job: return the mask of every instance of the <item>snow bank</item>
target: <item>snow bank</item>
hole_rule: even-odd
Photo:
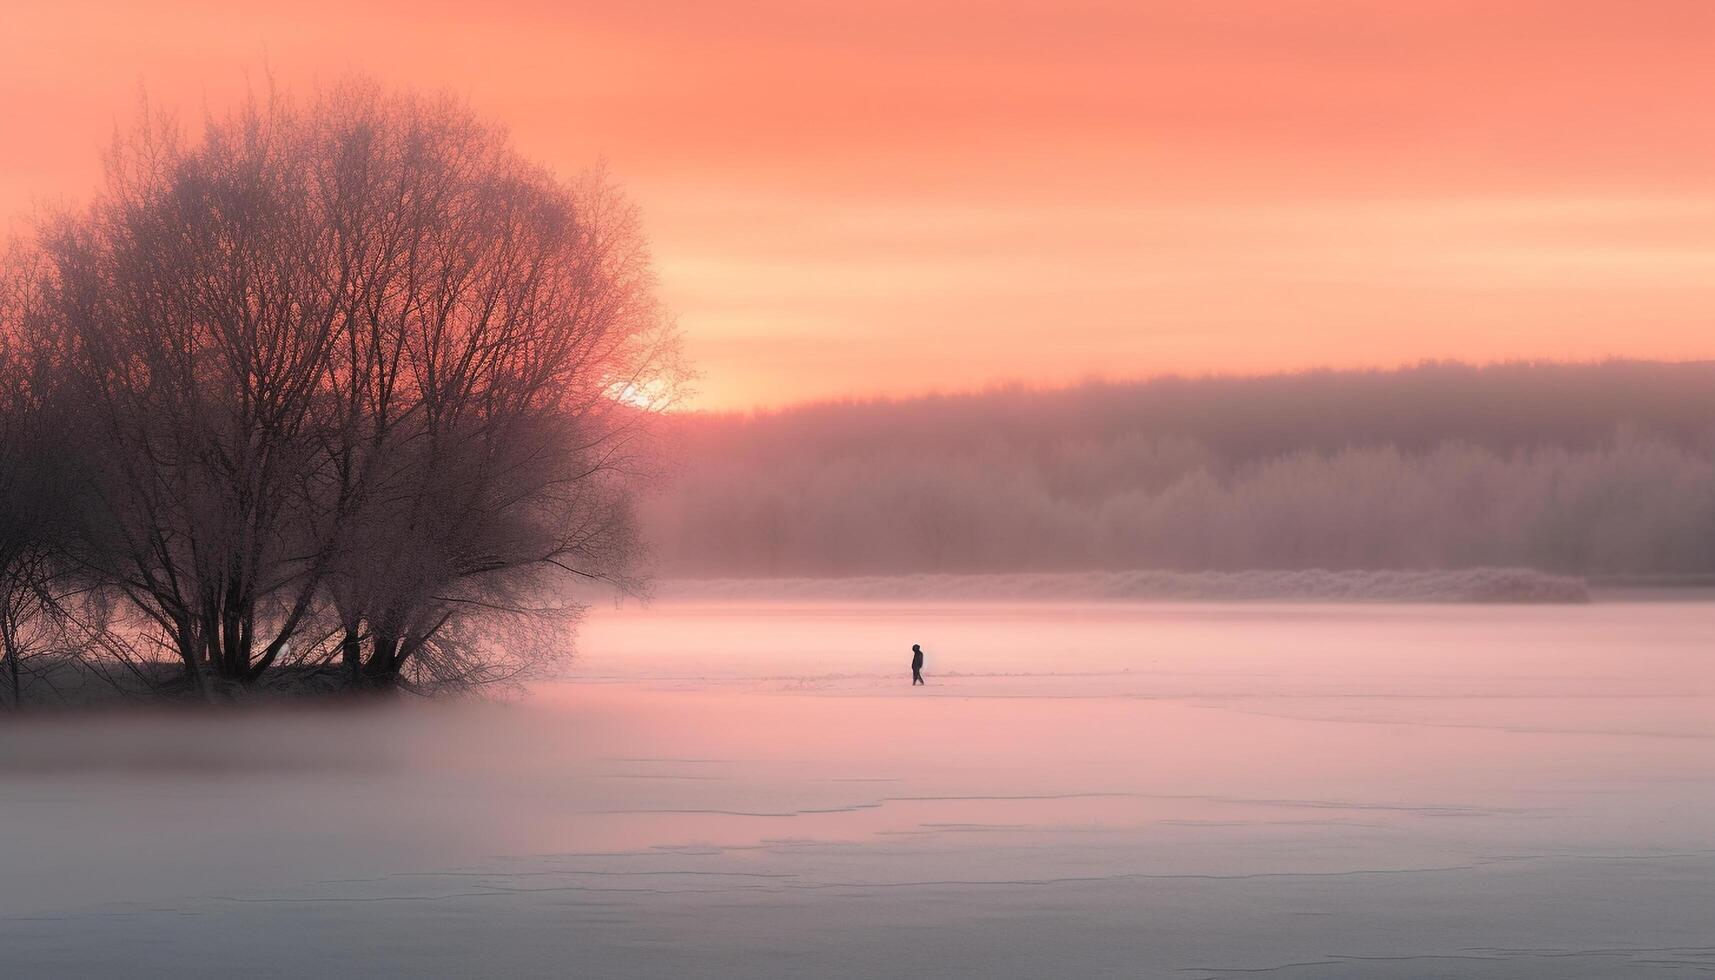
[[[661,583],[656,594],[663,599],[906,600],[1144,600],[1201,601],[1288,600],[1309,601],[1579,603],[1591,601],[1584,579],[1551,575],[1527,569],[1481,568],[1446,571],[1288,570],[1255,570],[1232,572],[1109,571],[1096,572],[950,575],[946,574],[828,578],[731,579],[669,580]]]

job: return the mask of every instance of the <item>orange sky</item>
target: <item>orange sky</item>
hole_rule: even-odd
[[[274,2],[0,0],[0,211],[15,228],[36,202],[87,195],[113,123],[132,116],[139,88],[189,114],[230,101],[265,63],[289,86],[359,68],[390,82],[454,89],[511,126],[525,153],[570,173],[602,155],[644,207],[664,286],[701,372],[699,407],[740,407],[822,397],[1148,374],[1393,364],[1428,357],[1715,357],[1715,4],[1705,0],[1180,0],[1176,3],[877,0],[842,2]]]

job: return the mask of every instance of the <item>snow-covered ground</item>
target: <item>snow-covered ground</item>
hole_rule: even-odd
[[[9,976],[812,977],[1494,977],[1591,978],[1715,975],[1715,603],[1663,602],[1547,606],[797,603],[664,604],[592,615],[570,674],[514,703],[192,718],[64,718],[0,726],[0,974]],[[910,643],[926,649],[928,687],[907,687]]]

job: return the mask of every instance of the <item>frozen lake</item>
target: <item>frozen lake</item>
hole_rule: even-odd
[[[676,604],[591,614],[568,677],[513,703],[193,718],[58,718],[0,727],[0,974],[21,977],[435,976],[730,977],[1594,978],[1715,976],[1715,602],[1622,602],[1575,606],[1099,604]],[[926,647],[928,687],[908,687],[910,643]]]

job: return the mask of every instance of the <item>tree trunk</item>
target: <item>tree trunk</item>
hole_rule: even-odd
[[[4,644],[4,654],[10,683],[11,703],[14,709],[21,708],[21,689],[19,671],[19,656],[15,640],[15,626],[9,602],[6,609],[0,610],[0,637]]]
[[[220,637],[222,652],[222,670],[226,677],[244,682],[248,681],[249,655],[244,646],[241,591],[238,579],[232,578],[224,591],[219,611]]]
[[[380,691],[394,690],[397,686],[399,662],[398,654],[402,643],[400,637],[389,633],[377,632],[373,638],[371,655],[364,668],[365,678],[371,688]]]
[[[343,664],[354,687],[362,681],[362,654],[361,637],[356,623],[346,624],[341,646]]]

